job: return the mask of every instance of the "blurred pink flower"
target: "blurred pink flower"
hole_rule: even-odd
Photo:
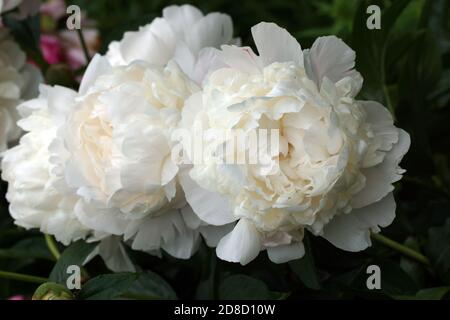
[[[51,64],[55,64],[63,61],[63,51],[60,38],[55,35],[46,34],[42,34],[40,38],[40,47],[44,58],[47,63]]]
[[[25,296],[21,295],[15,295],[10,297],[6,300],[26,300]]]
[[[50,0],[42,3],[40,10],[42,17],[41,23],[44,27],[42,28],[41,43],[40,43],[44,58],[49,64],[62,63],[66,63],[70,68],[74,70],[86,65],[87,63],[77,32],[65,29],[61,30],[57,30],[58,23],[66,14],[66,3],[62,0]],[[90,56],[92,56],[97,52],[100,43],[99,32],[94,28],[95,22],[87,19],[82,11],[82,31]]]

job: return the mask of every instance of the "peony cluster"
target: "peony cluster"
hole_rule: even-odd
[[[2,178],[9,183],[7,197],[15,223],[26,228],[38,228],[65,244],[80,239],[99,242],[91,256],[100,254],[111,270],[134,270],[133,262],[127,257],[126,247],[158,255],[164,252],[181,259],[187,259],[193,255],[202,239],[217,252],[220,259],[245,265],[266,250],[270,261],[281,263],[303,257],[305,250],[302,243],[305,232],[324,238],[339,248],[350,251],[360,251],[371,245],[370,234],[390,224],[396,215],[392,184],[402,178],[403,171],[398,165],[410,145],[409,134],[394,126],[392,115],[380,103],[355,99],[364,81],[355,68],[355,52],[335,36],[317,38],[310,49],[305,49],[284,29],[272,23],[260,23],[251,29],[258,53],[240,45],[240,39],[234,38],[231,17],[220,13],[203,14],[191,5],[165,7],[162,16],[136,31],[126,32],[121,40],[111,43],[105,56],[96,55],[89,65],[78,91],[60,87],[41,86],[39,97],[21,104],[18,126],[26,132],[18,145],[5,152],[2,161]],[[192,151],[175,137],[180,132],[240,131],[247,141],[253,131],[272,129],[279,131],[277,152],[261,152],[264,161],[260,163],[233,163],[218,161],[213,153],[205,153],[204,161],[177,161],[178,150],[192,158]],[[227,137],[201,140],[205,150],[216,150],[232,143]],[[236,148],[230,148],[232,159],[239,156]]]
[[[6,28],[0,27],[0,152],[5,151],[9,143],[16,141],[20,137],[21,131],[15,122],[20,118],[17,107],[20,103],[37,95],[38,87],[41,77],[39,70],[31,64],[26,63],[26,55],[14,41]]]

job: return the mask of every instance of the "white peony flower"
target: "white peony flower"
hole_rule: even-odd
[[[44,233],[51,234],[59,241],[66,245],[76,240],[89,238],[89,241],[100,241],[99,245],[93,251],[90,258],[98,254],[102,257],[108,267],[114,271],[136,271],[127,255],[124,248],[117,238],[95,232],[82,224],[75,214],[75,208],[80,199],[65,183],[61,169],[61,162],[63,149],[57,136],[60,128],[64,126],[66,117],[75,106],[75,98],[78,93],[66,88],[58,87],[41,86],[41,92],[38,98],[23,103],[18,107],[23,118],[17,123],[26,133],[20,140],[18,145],[6,151],[2,160],[2,179],[8,182],[8,189],[6,197],[10,204],[9,211],[16,224],[27,229],[38,228]]]
[[[111,67],[105,58],[96,55],[85,75],[75,105],[58,134],[61,138],[59,145],[66,149],[59,152],[65,182],[81,198],[75,206],[75,213],[82,224],[93,230],[96,238],[112,235],[123,236],[133,249],[156,253],[161,249],[178,258],[189,258],[197,248],[199,241],[199,230],[209,230],[188,208],[177,182],[178,166],[171,160],[171,132],[178,124],[185,99],[199,90],[198,86],[186,77],[175,63],[170,62],[164,67],[153,65],[140,61],[124,66]]]
[[[255,258],[261,250],[266,250],[272,262],[280,263],[301,257],[304,253],[302,240],[305,229],[328,240],[341,249],[352,251],[363,250],[370,245],[370,231],[376,232],[391,223],[395,216],[395,203],[392,193],[392,183],[399,180],[403,171],[397,166],[410,145],[409,134],[395,127],[390,113],[381,104],[370,101],[359,101],[354,98],[362,86],[362,78],[354,69],[355,54],[344,42],[333,36],[318,38],[310,49],[302,51],[299,43],[285,30],[272,23],[260,23],[251,29],[259,54],[255,55],[251,49],[223,45],[219,57],[226,67],[217,69],[204,81],[204,90],[190,98],[183,113],[183,124],[196,130],[223,129],[240,129],[246,132],[261,129],[278,129],[280,133],[278,154],[264,154],[268,162],[259,164],[219,164],[206,157],[205,163],[194,163],[192,170],[179,176],[188,202],[202,220],[212,225],[224,225],[237,221],[234,229],[220,240],[217,247],[217,256],[224,260],[246,264]],[[214,149],[222,144],[228,144],[228,140],[205,140],[204,149]]]
[[[7,29],[0,28],[0,152],[6,150],[8,142],[12,142],[16,140],[20,137],[21,132],[20,128],[16,125],[19,115],[16,108],[22,101],[37,96],[38,85],[41,81],[41,76],[39,70],[33,66],[26,63],[26,58],[25,54],[13,40],[9,35]]]
[[[36,137],[36,144],[21,142],[19,149],[28,154],[37,154],[40,163],[31,162],[35,169],[47,173],[48,182],[30,190],[10,182],[9,194],[21,195],[16,199],[11,196],[11,208],[35,191],[44,196],[40,200],[48,206],[48,211],[43,207],[39,215],[34,215],[35,205],[27,203],[30,210],[17,209],[13,215],[18,224],[28,227],[38,227],[66,244],[79,238],[101,242],[89,258],[99,253],[112,270],[134,270],[118,239],[124,238],[133,248],[158,254],[161,248],[176,257],[189,258],[198,246],[200,232],[211,246],[215,246],[223,233],[229,232],[229,225],[222,228],[208,226],[198,218],[187,205],[177,181],[178,166],[171,161],[171,131],[177,127],[184,100],[200,88],[171,60],[177,61],[185,71],[191,68],[189,77],[199,82],[215,57],[211,47],[218,47],[224,43],[233,43],[231,19],[226,15],[215,13],[204,17],[199,10],[191,6],[165,8],[163,17],[137,32],[126,33],[123,40],[111,45],[106,59],[95,57],[85,74],[78,93],[48,88],[55,103],[43,93],[40,100],[48,118],[45,140],[39,141],[44,135],[31,132],[26,136]],[[18,174],[16,164],[11,162],[15,151],[9,151],[4,163],[12,173],[3,174],[7,181],[21,180],[25,186],[31,177]],[[40,110],[28,111],[26,120],[42,118]],[[66,221],[60,224],[55,223],[57,209],[59,221]],[[69,232],[64,229],[66,225],[74,228]],[[164,43],[157,44],[162,38]],[[50,222],[54,227],[48,228]]]
[[[233,39],[233,26],[231,18],[225,14],[213,12],[204,16],[200,10],[190,5],[174,6],[165,7],[162,17],[154,19],[151,23],[142,27],[138,31],[126,32],[122,40],[112,42],[106,55],[112,65],[125,65],[137,60],[142,60],[160,66],[164,66],[172,59],[176,61],[184,72],[197,83],[201,82],[215,56],[213,48],[218,48],[223,44],[237,44],[240,39]]]
[[[39,228],[42,232],[54,235],[57,240],[67,245],[72,241],[88,236],[89,229],[80,224],[74,213],[74,207],[79,198],[75,195],[69,196],[62,192],[62,186],[56,184],[59,180],[58,168],[51,163],[51,158],[55,156],[50,147],[56,137],[57,129],[64,121],[64,114],[69,108],[73,107],[73,103],[69,103],[74,97],[76,93],[71,90],[60,87],[51,88],[46,86],[42,86],[40,96],[21,105],[20,110],[24,117],[17,123],[26,133],[20,140],[19,144],[5,152],[2,162],[2,178],[9,183],[6,197],[10,204],[9,210],[17,225],[27,228]]]

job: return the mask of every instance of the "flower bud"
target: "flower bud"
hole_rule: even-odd
[[[51,282],[47,282],[39,286],[33,295],[32,300],[73,300],[74,297],[70,290],[63,286],[63,285]]]

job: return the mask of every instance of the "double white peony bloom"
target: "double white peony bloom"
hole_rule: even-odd
[[[339,248],[350,251],[363,250],[370,245],[370,231],[379,231],[379,226],[388,226],[395,217],[395,203],[392,195],[393,183],[401,178],[402,170],[397,166],[410,145],[408,133],[394,127],[392,117],[383,105],[370,101],[359,101],[354,98],[362,86],[362,77],[354,69],[355,53],[338,38],[331,36],[317,39],[311,49],[302,51],[298,42],[285,30],[272,23],[260,23],[251,29],[259,53],[259,57],[251,49],[225,45],[217,55],[226,66],[215,71],[210,75],[202,91],[190,98],[185,107],[186,125],[207,130],[211,128],[240,129],[245,133],[257,129],[279,129],[279,153],[270,155],[269,163],[257,164],[218,164],[211,161],[205,164],[195,164],[188,174],[181,176],[181,182],[188,202],[199,217],[211,225],[224,225],[237,221],[234,229],[221,239],[217,247],[217,255],[224,260],[246,264],[255,258],[261,250],[267,250],[269,258],[274,262],[279,263],[302,257],[304,253],[302,242],[305,229],[328,240]]]
[[[171,161],[171,133],[178,125],[185,100],[200,89],[197,83],[186,75],[175,61],[176,48],[189,48],[195,61],[207,61],[209,56],[203,53],[213,50],[206,45],[217,46],[232,41],[232,26],[230,16],[214,13],[203,17],[199,10],[191,6],[172,7],[164,9],[165,18],[159,18],[150,24],[152,32],[139,31],[117,43],[118,51],[110,50],[105,57],[96,56],[88,67],[78,92],[66,88],[42,86],[39,98],[24,103],[20,108],[24,118],[18,123],[28,133],[21,139],[20,144],[6,152],[2,164],[2,178],[9,182],[8,197],[11,214],[18,225],[28,228],[39,228],[65,244],[80,239],[102,242],[96,250],[113,270],[133,270],[118,240],[122,238],[135,249],[159,255],[161,249],[179,258],[188,259],[198,247],[201,233],[208,237],[208,244],[217,244],[220,233],[211,231],[225,228],[208,226],[199,219],[187,205],[177,180],[178,166]],[[171,41],[168,48],[154,45],[145,51],[135,48],[142,56],[129,58],[119,49],[137,46],[163,38]],[[183,38],[179,33],[195,22],[199,25]],[[176,16],[186,19],[181,26]],[[162,29],[156,28],[159,24],[165,25]],[[203,75],[197,78],[201,83]]]
[[[213,13],[205,16],[196,8],[187,5],[167,7],[162,16],[138,31],[126,33],[121,41],[112,43],[105,57],[96,56],[88,67],[78,92],[60,87],[42,87],[40,97],[22,104],[19,126],[27,132],[18,145],[4,153],[2,178],[9,182],[8,195],[11,214],[19,225],[29,228],[39,228],[66,244],[78,239],[101,241],[94,254],[100,254],[112,270],[133,270],[120,241],[125,241],[134,249],[156,254],[163,250],[178,258],[189,258],[196,251],[202,235],[209,246],[217,246],[217,255],[224,260],[246,264],[265,249],[272,261],[279,263],[299,258],[305,253],[302,241],[305,230],[325,238],[341,249],[352,251],[362,250],[370,245],[370,231],[377,232],[391,223],[396,214],[392,183],[400,179],[403,171],[397,166],[410,144],[408,134],[394,126],[390,113],[377,102],[355,100],[362,84],[362,77],[354,69],[355,53],[337,37],[320,37],[309,50],[302,50],[297,41],[285,30],[271,23],[259,23],[252,31],[259,55],[247,47],[234,46],[232,20],[225,14]],[[279,133],[279,152],[266,154],[264,164],[238,164],[209,161],[187,165],[176,163],[173,154],[178,142],[172,138],[177,128],[192,131],[216,129],[239,130],[246,134],[259,129],[277,129]],[[209,139],[204,148],[213,149],[230,141]]]

